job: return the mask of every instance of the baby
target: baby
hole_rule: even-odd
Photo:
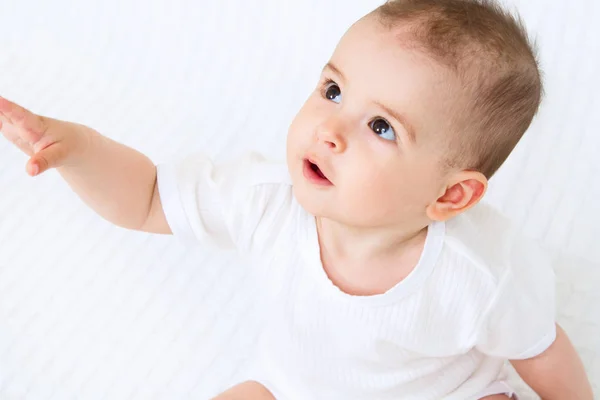
[[[489,179],[505,160],[529,126],[539,106],[542,89],[539,70],[525,31],[518,21],[491,2],[472,0],[391,0],[353,25],[344,35],[323,72],[318,85],[292,123],[287,138],[287,166],[252,155],[218,166],[200,154],[156,167],[147,157],[84,126],[40,116],[0,98],[0,118],[3,134],[31,157],[26,167],[32,177],[55,167],[81,198],[101,216],[122,227],[154,233],[174,234],[184,240],[234,247],[260,261],[254,270],[263,282],[268,321],[246,378],[216,399],[389,399],[448,400],[517,398],[505,378],[504,363],[509,359],[524,380],[544,399],[592,400],[591,389],[580,361],[563,330],[555,324],[553,271],[544,253],[518,233],[505,218],[481,202]]]

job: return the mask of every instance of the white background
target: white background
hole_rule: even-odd
[[[32,180],[24,174],[25,157],[4,140],[0,140],[0,399],[204,399],[231,384],[250,353],[263,316],[251,301],[255,286],[244,274],[245,263],[233,254],[218,254],[202,248],[186,249],[170,238],[130,232],[111,226],[84,207],[54,171]],[[282,159],[287,125],[316,83],[319,72],[348,25],[381,2],[374,0],[239,0],[203,1],[181,0],[0,0],[0,94],[44,115],[80,122],[146,153],[157,163],[201,149],[221,160],[252,149]],[[488,200],[502,209],[526,232],[565,254],[555,262],[559,278],[559,317],[576,344],[596,385],[600,385],[600,240],[600,168],[596,158],[600,152],[600,27],[600,1],[521,0],[509,2],[517,6],[538,41],[546,83],[546,97],[541,113],[519,147],[492,182]]]

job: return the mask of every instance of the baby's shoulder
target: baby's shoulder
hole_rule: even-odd
[[[526,273],[528,269],[537,268],[541,265],[548,267],[546,252],[540,244],[534,240],[525,236],[509,218],[491,205],[482,203],[471,209],[467,212],[447,222],[444,248],[447,263],[462,264],[465,268],[476,271],[480,275],[497,285],[506,275]]]
[[[248,152],[230,161],[230,163],[240,174],[244,176],[244,182],[250,186],[276,186],[281,185],[283,189],[291,187],[292,183],[286,163],[284,161],[268,158],[263,154],[255,152]]]

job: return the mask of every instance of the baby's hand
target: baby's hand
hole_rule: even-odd
[[[29,175],[34,176],[40,174],[50,168],[56,168],[74,161],[85,152],[89,142],[89,135],[85,134],[86,130],[84,126],[64,121],[57,120],[37,115],[5,99],[0,96],[0,129],[3,135],[30,157],[26,165],[26,170]]]

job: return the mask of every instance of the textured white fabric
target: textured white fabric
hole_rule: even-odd
[[[54,171],[32,180],[23,173],[25,157],[6,141],[0,139],[0,400],[110,399],[203,400],[230,386],[253,355],[255,341],[265,316],[254,300],[257,294],[244,258],[202,247],[185,247],[171,238],[126,231],[107,224],[84,206]],[[252,149],[273,156],[284,155],[285,129],[317,81],[319,72],[345,28],[355,19],[379,4],[381,0],[225,0],[2,0],[0,10],[0,94],[45,115],[85,123],[116,140],[135,147],[157,162],[192,151],[202,150],[221,160]],[[515,152],[491,183],[488,199],[524,231],[556,249],[552,264],[558,275],[558,317],[580,353],[597,391],[600,387],[600,214],[597,207],[600,196],[600,135],[600,96],[600,1],[505,0],[513,8],[517,6],[537,40],[547,89],[541,113]],[[522,399],[536,399],[512,374],[511,379]]]
[[[514,390],[506,381],[502,381],[495,382],[486,389],[478,394],[475,398],[482,399],[486,397],[486,396],[490,396],[494,395],[503,394],[507,396],[511,399],[518,400],[518,398]]]
[[[159,166],[158,186],[166,216],[176,235],[188,242],[210,242],[222,248],[234,247],[256,258],[257,285],[264,294],[269,317],[257,349],[257,358],[247,378],[263,382],[282,399],[369,399],[462,400],[471,398],[505,377],[502,373],[505,360],[535,357],[547,349],[555,339],[554,273],[549,259],[541,250],[518,234],[508,220],[487,205],[481,205],[446,223],[434,223],[429,228],[423,252],[417,265],[408,277],[383,294],[371,296],[352,296],[341,291],[329,280],[322,266],[315,221],[295,200],[285,163],[270,163],[255,154],[217,166],[203,155],[195,155],[178,162]]]

